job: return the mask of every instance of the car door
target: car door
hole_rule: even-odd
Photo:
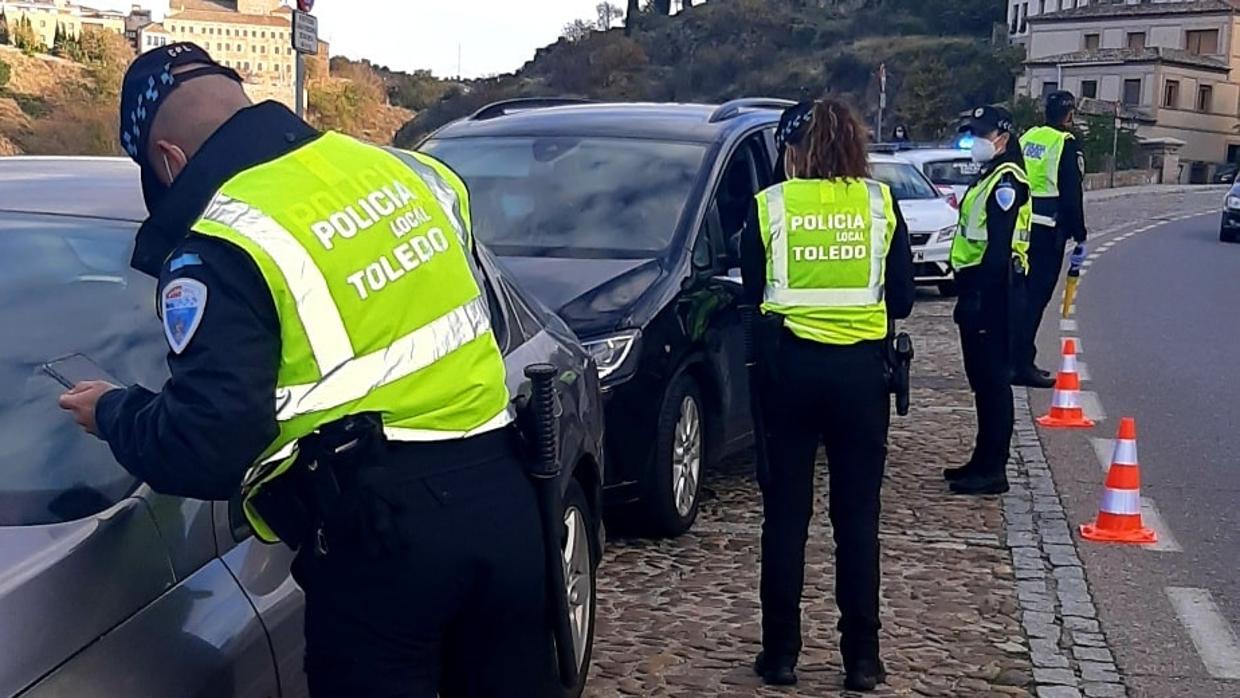
[[[722,424],[722,456],[748,444],[752,436],[752,421],[750,417],[748,373],[745,366],[744,331],[740,310],[741,284],[736,242],[747,220],[757,192],[770,184],[771,170],[764,131],[756,131],[747,135],[726,155],[693,250],[693,264],[695,279],[689,326],[702,337],[711,372],[719,389],[719,405]]]

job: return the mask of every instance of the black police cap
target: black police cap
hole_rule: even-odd
[[[1013,119],[1011,113],[1001,106],[988,106],[976,107],[964,121],[959,130],[963,133],[971,133],[978,136],[983,136],[995,131],[1010,132],[1014,131]]]
[[[807,131],[813,120],[814,101],[803,101],[785,110],[782,114],[776,131],[775,138],[777,148],[782,150],[787,144],[798,145]]]
[[[150,130],[160,108],[172,92],[189,80],[207,75],[222,75],[241,83],[243,79],[234,71],[217,63],[206,50],[193,43],[179,42],[155,49],[138,57],[128,68],[121,88],[120,123],[120,142],[125,151],[142,169],[143,191],[149,210],[167,189],[153,174],[154,163],[148,162]],[[192,65],[201,67],[176,73],[178,68]]]
[[[1076,97],[1070,92],[1061,90],[1049,94],[1046,98],[1046,115],[1056,118],[1065,115],[1076,108]]]

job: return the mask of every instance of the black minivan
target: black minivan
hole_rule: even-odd
[[[753,443],[740,307],[740,275],[733,247],[756,193],[771,183],[775,128],[784,100],[741,99],[719,106],[668,104],[600,104],[553,98],[499,102],[437,131],[419,147],[455,168],[471,190],[475,232],[527,290],[560,313],[597,361],[606,399],[607,501],[654,534],[673,536],[688,530],[697,515],[704,467]]]

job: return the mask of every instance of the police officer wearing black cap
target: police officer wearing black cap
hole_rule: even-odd
[[[1072,129],[1077,101],[1070,91],[1056,91],[1046,97],[1046,125],[1031,129],[1022,136],[1021,143],[1032,194],[1033,222],[1029,253],[1030,270],[1027,282],[1026,308],[1014,350],[1015,384],[1041,388],[1053,387],[1055,381],[1050,373],[1036,366],[1036,337],[1046,309],[1053,295],[1062,269],[1066,242],[1071,238],[1076,243],[1071,258],[1072,264],[1078,267],[1085,259],[1087,233],[1083,206],[1085,161]]]
[[[879,652],[880,494],[884,474],[891,403],[886,349],[892,321],[909,316],[914,302],[913,268],[907,227],[889,188],[869,177],[865,128],[849,106],[833,98],[800,104],[786,111],[775,136],[781,150],[779,183],[760,193],[740,240],[744,304],[762,308],[755,334],[759,403],[754,422],[768,461],[759,476],[764,513],[761,547],[762,650],[753,669],[769,684],[792,685],[802,644],[801,605],[808,526],[812,518],[816,452],[825,444],[829,474],[829,513],[836,545],[835,597],[840,610],[840,646],[848,690],[872,690],[887,677]]]
[[[1014,422],[1012,344],[1021,317],[1032,213],[1028,181],[1010,113],[1001,107],[984,106],[974,109],[960,131],[973,135],[972,159],[982,166],[977,178],[966,193],[960,208],[960,220],[950,253],[959,293],[954,319],[959,326],[965,369],[975,400],[978,431],[973,453],[965,465],[943,471],[954,493],[974,495],[1003,493],[1009,489],[1006,471]]]
[[[178,43],[146,53],[131,65],[122,86],[121,142],[140,167],[149,216],[137,235],[133,266],[159,279],[156,303],[168,343],[171,377],[160,392],[88,381],[62,396],[61,405],[88,431],[107,441],[119,463],[158,492],[199,499],[230,500],[242,486],[245,513],[259,538],[298,548],[293,574],[306,593],[306,672],[314,696],[459,696],[539,698],[558,695],[546,608],[542,540],[534,493],[507,427],[512,421],[503,360],[495,340],[473,257],[467,191],[450,169],[424,155],[379,149],[339,134],[318,132],[277,102],[250,105],[238,76],[194,44]],[[376,280],[359,273],[377,259],[400,272]]]

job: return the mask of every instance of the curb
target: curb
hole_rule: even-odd
[[[1098,203],[1130,196],[1149,195],[1180,195],[1198,193],[1212,193],[1221,196],[1230,190],[1230,185],[1143,185],[1145,186],[1123,187],[1112,189],[1093,190],[1085,193],[1085,203]]]
[[[1128,691],[1103,632],[1074,539],[1040,439],[1034,424],[1026,388],[1015,388],[1014,395],[1016,416],[1010,492],[1002,497],[1007,547],[1011,552],[1024,633],[1028,639],[1037,698],[1127,698]]]

